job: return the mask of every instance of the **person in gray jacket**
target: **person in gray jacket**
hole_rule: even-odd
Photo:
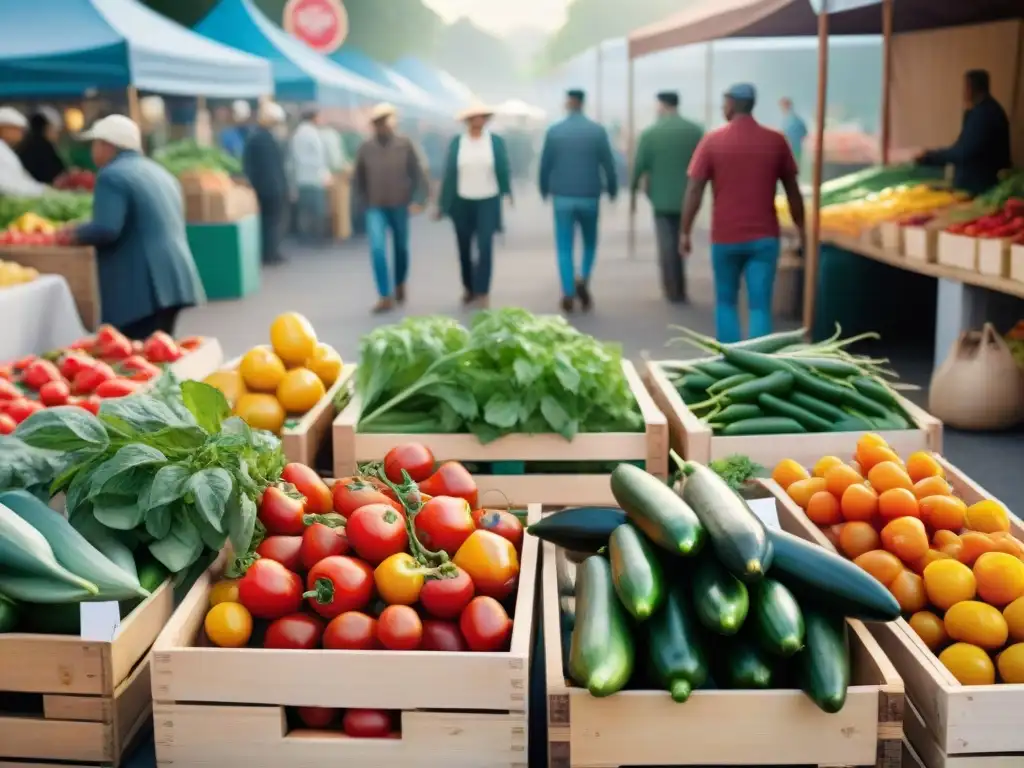
[[[99,272],[102,322],[116,327],[131,339],[142,339],[159,330],[173,335],[177,316],[183,308],[196,305],[205,298],[187,241],[181,188],[176,179],[160,165],[141,154],[141,133],[136,123],[123,115],[111,115],[98,121],[81,138],[92,143],[92,157],[99,171],[95,185],[93,220],[87,223],[66,228],[59,233],[61,243],[95,246]]]

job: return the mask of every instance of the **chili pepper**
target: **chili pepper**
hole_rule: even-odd
[[[90,368],[82,370],[75,376],[72,387],[73,391],[77,394],[90,394],[94,392],[98,386],[102,383],[116,378],[116,374],[110,366],[105,363],[97,362],[97,364]]]
[[[44,385],[50,382],[63,380],[59,369],[50,361],[41,359],[37,359],[27,366],[24,371],[22,379],[24,384],[37,391]]]
[[[86,368],[92,367],[96,362],[94,359],[79,353],[69,353],[61,356],[58,366],[61,374],[69,381],[73,381],[78,372]]]
[[[170,336],[165,332],[157,331],[144,342],[143,353],[146,359],[153,363],[173,363],[182,357],[182,351]]]
[[[21,399],[23,397],[23,393],[13,383],[6,379],[0,378],[0,401]]]
[[[160,375],[160,368],[147,360],[142,355],[132,355],[126,359],[121,363],[120,367],[127,375],[126,377],[133,381],[149,381]]]
[[[126,379],[115,378],[100,383],[95,390],[95,394],[99,397],[105,399],[123,397],[135,393],[139,387],[139,382],[137,382]]]
[[[48,382],[41,387],[39,391],[40,400],[45,406],[50,407],[66,405],[70,394],[70,390],[66,382],[62,380]]]

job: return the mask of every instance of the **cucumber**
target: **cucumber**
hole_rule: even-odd
[[[559,595],[568,596],[572,596],[575,591],[575,584],[577,564],[571,560],[566,556],[556,557],[556,578]]]
[[[716,384],[717,380],[708,375],[701,373],[693,373],[685,376],[679,381],[678,386],[682,388],[693,390],[706,390]]]
[[[811,607],[834,611],[848,617],[868,621],[888,622],[900,617],[900,605],[886,587],[856,565],[837,554],[802,540],[781,530],[769,529],[768,534],[773,546],[772,576],[787,587],[805,610]]]
[[[788,399],[792,404],[800,407],[807,411],[811,412],[828,421],[834,423],[845,419],[849,416],[841,408],[829,402],[825,402],[803,392],[795,391],[790,394]]]
[[[19,622],[20,616],[20,608],[14,601],[0,594],[0,634],[13,632],[16,628]]]
[[[70,571],[58,562],[48,541],[40,532],[4,504],[0,503],[0,561],[6,574],[26,578],[41,577],[40,584],[60,583],[76,587],[87,593],[96,594],[100,591],[96,585]],[[18,595],[7,593],[11,597],[18,599]]]
[[[744,581],[756,581],[763,577],[771,563],[772,549],[764,525],[719,475],[709,468],[693,462],[687,462],[682,466],[685,477],[682,490],[682,498],[692,509],[706,531],[716,555],[722,565],[734,575]]]
[[[107,599],[119,600],[137,596],[148,597],[149,593],[139,585],[137,577],[125,572],[97,549],[60,514],[26,491],[17,490],[0,494],[0,503],[8,508],[43,535],[58,562],[70,571],[95,584]]]
[[[821,417],[788,401],[769,394],[763,394],[758,399],[758,403],[765,412],[773,415],[791,418],[807,430],[813,432],[826,432],[831,430],[832,422]]]
[[[689,556],[697,554],[703,545],[706,537],[705,530],[694,510],[663,482],[637,467],[629,464],[618,464],[611,476],[611,489],[615,498],[625,511],[629,521],[643,532],[650,540],[663,549],[676,555]]]
[[[755,374],[747,373],[739,373],[716,382],[706,390],[709,395],[713,395],[727,391],[734,387],[754,380],[758,378]]]
[[[759,418],[764,416],[763,412],[757,405],[751,404],[734,404],[728,406],[713,417],[712,421],[716,424],[727,424],[738,421]]]
[[[721,357],[694,364],[694,369],[711,377],[717,380],[743,373],[743,370],[725,361]]]
[[[674,702],[686,702],[692,691],[704,686],[708,679],[708,661],[703,645],[700,628],[689,599],[683,587],[676,583],[669,589],[664,607],[647,622],[648,634],[648,660],[653,675],[658,683],[669,691]]]
[[[661,566],[652,547],[641,531],[627,523],[616,529],[610,537],[608,551],[614,588],[623,606],[638,621],[645,621],[661,607],[665,598],[664,579]]]
[[[706,390],[697,390],[685,387],[680,387],[678,391],[684,403],[688,406],[703,402],[708,399],[708,396]]]
[[[808,609],[805,613],[806,635],[806,648],[797,657],[799,685],[823,712],[831,714],[841,711],[844,706],[851,675],[850,655],[846,621],[842,616]]]
[[[727,425],[723,428],[720,434],[724,436],[753,436],[787,434],[803,434],[808,431],[797,421],[789,417],[773,416],[765,416],[763,417],[740,420]]]
[[[696,615],[703,626],[714,633],[721,635],[734,635],[740,630],[746,618],[749,608],[749,595],[745,585],[723,567],[714,556],[705,556],[700,559],[693,568],[691,576],[692,597]]]
[[[595,553],[607,545],[611,533],[619,526],[626,522],[626,515],[621,509],[609,507],[576,507],[561,510],[545,516],[539,521],[529,526],[526,531],[532,535],[568,550],[590,553]]]
[[[779,656],[788,657],[800,651],[804,643],[805,628],[801,608],[789,590],[779,582],[771,578],[766,578],[753,588],[752,605],[756,633],[761,646],[768,652]]]
[[[99,523],[92,514],[78,514],[72,525],[88,542],[133,579],[138,581],[139,575],[132,551],[109,529]]]
[[[609,696],[621,690],[628,682],[633,672],[635,653],[629,620],[614,591],[610,564],[604,557],[594,555],[589,558],[578,568],[575,625],[573,630],[569,660],[569,671],[571,679],[596,697]]]
[[[744,690],[755,690],[770,689],[776,684],[777,678],[775,666],[776,662],[772,659],[750,638],[744,636],[732,639],[729,643],[722,668],[724,679],[720,681],[729,688]]]

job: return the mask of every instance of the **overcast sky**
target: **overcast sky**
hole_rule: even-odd
[[[557,29],[565,20],[565,12],[570,0],[425,0],[425,4],[431,7],[447,21],[452,21],[461,16],[467,16],[478,25],[498,34],[503,34],[524,27],[538,27],[547,30]]]

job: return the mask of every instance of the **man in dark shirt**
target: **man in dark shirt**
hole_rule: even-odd
[[[981,194],[998,183],[998,173],[1012,166],[1009,123],[1005,109],[991,96],[989,72],[982,70],[973,70],[966,73],[964,80],[965,111],[960,135],[951,147],[924,152],[916,160],[926,165],[954,165],[954,187],[972,195]]]

